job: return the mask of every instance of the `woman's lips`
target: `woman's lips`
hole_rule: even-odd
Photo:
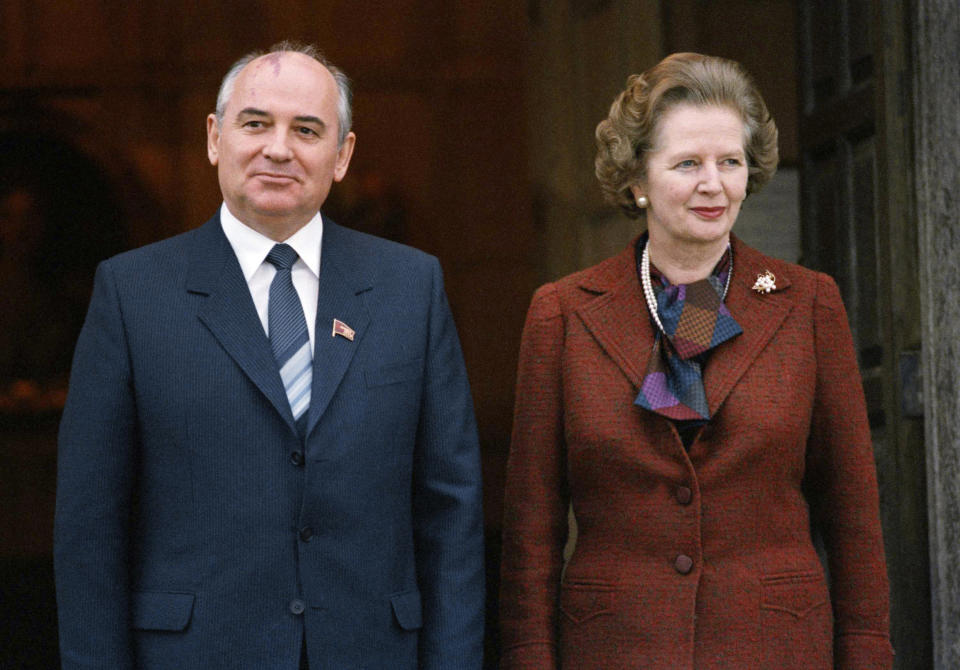
[[[694,207],[690,210],[699,216],[706,219],[717,219],[723,214],[726,208],[724,207]]]

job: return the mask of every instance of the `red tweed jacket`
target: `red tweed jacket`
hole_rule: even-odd
[[[744,333],[714,350],[705,368],[705,388],[713,419],[687,451],[670,421],[633,404],[652,349],[654,333],[635,272],[633,246],[607,261],[537,290],[524,329],[518,374],[516,410],[507,480],[501,602],[502,668],[669,669],[860,670],[891,667],[888,585],[878,513],[878,492],[864,400],[846,315],[836,285],[829,277],[763,255],[733,239],[734,272],[726,303]],[[562,556],[571,504],[578,530],[575,549],[565,569]],[[811,541],[811,519],[821,531],[829,561],[828,578]],[[776,274],[776,291],[761,295],[750,288],[765,269]]]

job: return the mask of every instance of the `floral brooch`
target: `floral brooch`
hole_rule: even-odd
[[[759,274],[751,289],[761,294],[767,294],[776,289],[776,278],[774,274],[767,269],[763,273]]]

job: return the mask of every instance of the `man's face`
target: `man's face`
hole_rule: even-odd
[[[308,222],[317,212],[328,195],[332,182],[341,180],[346,173],[355,141],[354,133],[349,133],[342,146],[338,148],[337,89],[334,78],[325,67],[310,57],[297,53],[279,53],[261,57],[248,64],[237,77],[221,123],[211,114],[207,120],[209,162],[217,167],[221,192],[230,211],[246,224],[274,240],[282,241]]]

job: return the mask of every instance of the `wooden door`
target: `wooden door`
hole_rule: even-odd
[[[804,264],[834,276],[847,306],[866,396],[881,492],[881,511],[891,584],[893,637],[897,668],[928,668],[932,664],[927,518],[919,348],[921,339],[916,227],[912,212],[911,96],[909,86],[908,19],[899,3],[864,0],[799,0],[799,37],[801,126],[801,211]]]

